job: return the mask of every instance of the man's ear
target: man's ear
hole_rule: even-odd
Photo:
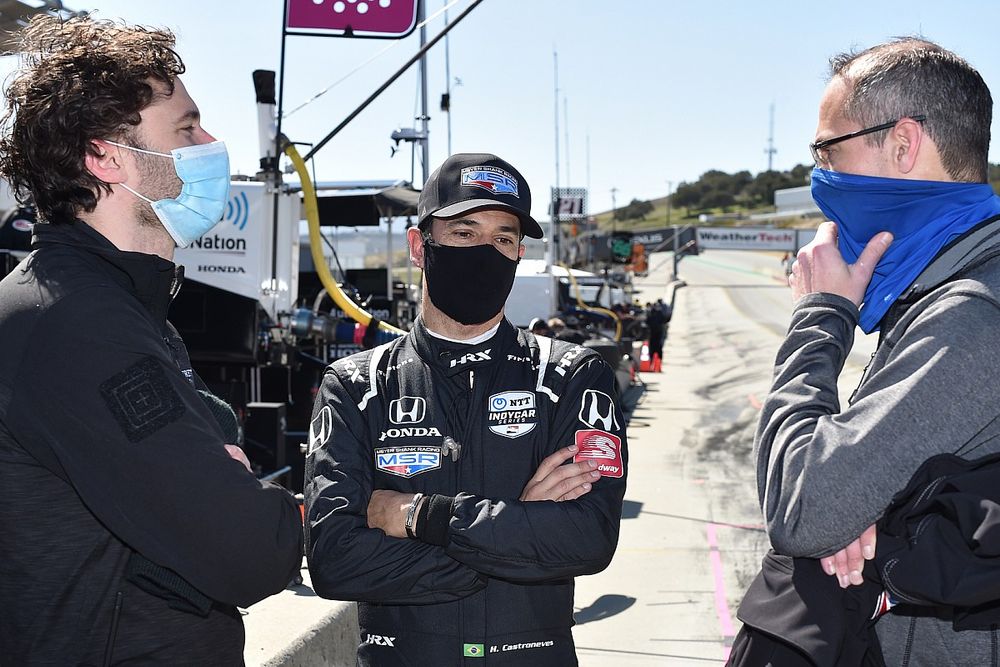
[[[890,131],[886,141],[890,159],[894,167],[900,174],[908,175],[916,168],[918,159],[925,137],[921,123],[910,118],[903,118]]]
[[[85,168],[100,181],[111,184],[121,183],[128,180],[128,174],[123,163],[120,149],[104,142],[97,140],[92,140],[85,156]]]
[[[410,262],[417,268],[423,270],[424,266],[424,255],[423,238],[422,233],[418,227],[412,227],[407,230],[407,240],[409,248]]]

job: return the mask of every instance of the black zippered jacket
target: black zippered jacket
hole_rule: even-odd
[[[141,664],[242,665],[243,625],[236,606],[246,606],[283,589],[301,562],[301,527],[295,500],[280,487],[259,482],[225,452],[223,433],[199,395],[184,345],[165,319],[181,273],[173,263],[152,255],[120,251],[83,221],[36,225],[32,253],[0,283],[0,527],[0,662],[3,666]],[[210,601],[197,612],[183,610],[198,595]]]
[[[908,605],[911,613],[927,612],[949,620],[956,631],[995,632],[1000,616],[1000,453],[970,460],[946,453],[927,460],[897,496],[878,523],[877,553],[874,561],[865,561],[864,583],[841,590],[835,578],[824,573],[817,559],[787,557],[769,551],[764,557],[762,569],[749,588],[737,613],[744,625],[735,641],[729,667],[759,667],[770,664],[834,667],[839,665],[884,667],[879,640],[873,629],[877,619],[887,610],[886,595],[900,612]],[[997,666],[998,655],[994,650],[988,661],[985,654],[977,657],[976,664]],[[910,653],[906,653],[902,665],[909,665]]]
[[[600,572],[610,563],[617,544],[627,465],[625,423],[618,404],[613,372],[592,349],[531,335],[503,321],[492,339],[474,346],[451,343],[432,337],[419,320],[408,336],[336,362],[328,368],[314,410],[306,468],[307,555],[313,585],[321,597],[360,601],[359,665],[518,665],[576,665],[573,636],[573,577]],[[590,438],[600,440],[607,456],[620,456],[620,463],[597,459],[611,475],[599,478],[589,493],[571,502],[522,502],[517,499],[542,460],[557,449]],[[429,514],[416,539],[399,539],[367,526],[366,505],[374,489],[431,494]]]

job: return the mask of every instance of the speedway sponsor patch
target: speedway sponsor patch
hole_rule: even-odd
[[[597,462],[597,470],[602,476],[618,478],[623,477],[623,464],[621,452],[621,438],[611,433],[596,429],[576,430],[575,441],[578,451],[574,458],[574,462],[593,460]]]
[[[490,430],[494,433],[509,438],[516,438],[527,434],[535,428],[537,420],[537,412],[534,393],[529,391],[509,391],[493,394],[488,401],[487,422]]]
[[[441,464],[441,449],[436,446],[405,446],[395,447],[379,448],[375,450],[375,462],[378,469],[390,474],[406,478],[440,468]]]

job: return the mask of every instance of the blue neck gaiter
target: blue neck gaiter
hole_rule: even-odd
[[[876,331],[882,318],[894,302],[919,275],[948,242],[980,223],[1000,213],[1000,199],[988,184],[897,179],[848,174],[815,168],[812,173],[811,192],[814,200],[824,214],[838,225],[839,251],[849,264],[855,263],[866,245],[878,232],[887,231],[893,234],[894,240],[878,263],[866,291],[860,311],[860,328],[867,333]]]

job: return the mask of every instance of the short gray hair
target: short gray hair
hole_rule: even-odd
[[[901,37],[856,53],[841,53],[830,59],[831,79],[840,75],[851,88],[845,101],[844,115],[867,128],[901,118],[925,115],[924,130],[937,147],[944,168],[954,180],[968,182],[987,182],[992,102],[990,91],[978,71],[956,54],[920,37]],[[871,145],[883,145],[886,133],[875,133],[865,138]]]

